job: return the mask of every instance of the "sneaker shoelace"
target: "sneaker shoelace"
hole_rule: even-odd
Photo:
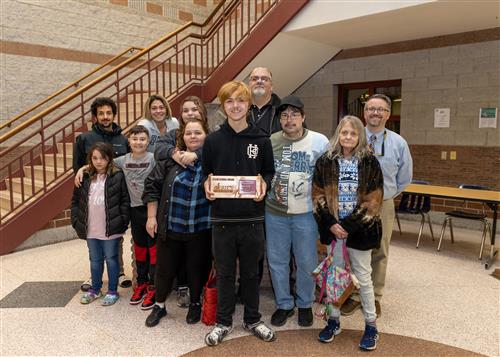
[[[140,299],[144,294],[144,290],[145,292],[146,286],[144,285],[138,285],[134,290],[132,297],[133,300]]]
[[[378,334],[376,329],[367,329],[367,330],[364,335],[364,339],[372,343],[376,341],[377,337]]]
[[[215,337],[213,336],[214,334],[216,339],[220,338],[223,334],[224,335],[228,329],[225,327],[220,325],[216,325],[212,331],[210,335],[213,335],[210,337]]]
[[[261,322],[256,325],[256,326],[250,328],[253,330],[263,338],[266,339],[271,338],[273,335],[273,331],[262,322]]]
[[[333,322],[328,321],[328,325],[327,325],[329,330],[332,332],[336,331],[337,330],[339,326],[338,325],[335,321]]]
[[[146,304],[150,304],[154,303],[155,291],[154,289],[148,289],[147,293],[143,301],[145,305]]]

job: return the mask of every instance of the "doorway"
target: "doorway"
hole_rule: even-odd
[[[354,115],[364,121],[363,112],[364,104],[369,97],[374,94],[383,94],[388,96],[392,100],[391,115],[386,124],[386,128],[397,133],[400,133],[400,120],[402,99],[401,96],[401,80],[393,80],[389,81],[384,81],[357,83],[343,84],[339,84],[338,113],[338,120],[347,115]]]

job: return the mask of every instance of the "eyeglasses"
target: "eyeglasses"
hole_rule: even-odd
[[[381,107],[377,108],[373,107],[369,107],[365,108],[365,111],[369,111],[367,112],[372,113],[378,112],[376,113],[390,112],[390,110],[386,108]]]
[[[267,76],[250,76],[250,80],[256,82],[260,80],[260,81],[265,82],[270,82],[271,80],[271,78]]]
[[[294,120],[298,119],[302,117],[302,114],[299,112],[292,112],[290,113],[286,112],[282,112],[280,115],[280,119],[285,120],[290,119]]]

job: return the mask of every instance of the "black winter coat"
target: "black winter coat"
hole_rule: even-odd
[[[247,121],[254,124],[266,133],[267,136],[269,136],[276,132],[281,131],[282,129],[279,116],[279,107],[281,103],[279,96],[272,92],[272,94],[270,102],[261,108],[260,112],[258,107],[252,104],[247,116]],[[261,112],[261,116],[259,119],[258,113]]]
[[[112,145],[113,149],[114,157],[119,157],[129,152],[129,147],[127,138],[121,134],[122,130],[116,123],[112,123],[112,131],[105,131],[96,123],[92,125],[92,130],[77,136],[73,151],[73,169],[75,174],[82,166],[87,165],[86,158],[91,146],[98,142],[104,142]]]
[[[113,167],[113,173],[106,178],[105,185],[105,199],[106,221],[106,236],[123,233],[128,229],[130,218],[130,200],[123,172]],[[80,239],[87,239],[88,206],[89,192],[91,180],[88,173],[84,173],[82,184],[79,188],[75,188],[72,196],[71,215],[71,221],[72,225]]]
[[[168,211],[168,206],[172,189],[172,185],[175,179],[184,169],[172,159],[168,159],[157,162],[155,167],[145,180],[145,185],[142,198],[145,206],[150,202],[157,202],[158,205],[156,219],[157,217],[157,234],[160,239],[165,240],[166,238],[166,226]]]

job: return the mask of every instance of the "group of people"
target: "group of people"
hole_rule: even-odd
[[[352,271],[360,282],[359,292],[352,295],[340,309],[329,309],[326,326],[319,334],[319,342],[331,342],[340,332],[340,315],[349,315],[362,306],[366,329],[358,346],[363,350],[376,349],[378,337],[376,319],[381,313],[380,302],[383,292],[394,213],[393,199],[411,182],[412,160],[407,143],[401,136],[385,128],[391,109],[391,100],[383,94],[375,94],[366,101],[364,108],[365,127],[359,118],[350,115],[341,119],[331,140],[307,128],[304,105],[298,96],[290,96],[280,99],[272,90],[272,75],[268,68],[257,67],[250,73],[248,85],[237,81],[228,82],[220,88],[218,95],[224,120],[215,131],[209,133],[206,108],[198,97],[187,97],[181,104],[181,121],[175,119],[165,98],[155,94],[146,103],[145,118],[129,131],[127,142],[114,122],[117,106],[110,98],[97,98],[90,108],[96,120],[92,130],[77,137],[74,154],[75,188],[72,201],[72,224],[78,235],[87,242],[91,271],[88,290],[81,297],[81,303],[87,304],[101,297],[103,269],[106,260],[109,284],[101,305],[111,305],[117,302],[119,278],[123,272],[121,244],[130,220],[137,277],[130,303],[152,310],[144,323],[153,328],[167,313],[164,303],[176,284],[190,289],[186,323],[200,322],[202,290],[213,264],[216,274],[218,296],[215,325],[205,337],[206,345],[218,345],[232,330],[236,299],[236,274],[239,266],[239,296],[244,307],[243,327],[267,343],[276,339],[276,332],[261,319],[259,308],[259,290],[265,251],[277,307],[270,320],[273,326],[282,326],[298,309],[298,324],[305,327],[313,324],[313,304],[315,300],[315,281],[311,274],[318,264],[317,239],[333,248],[334,263],[341,264],[343,244],[347,246]],[[258,176],[259,194],[252,199],[218,198],[209,186],[210,175]],[[296,270],[295,293],[290,282],[291,268]]]

